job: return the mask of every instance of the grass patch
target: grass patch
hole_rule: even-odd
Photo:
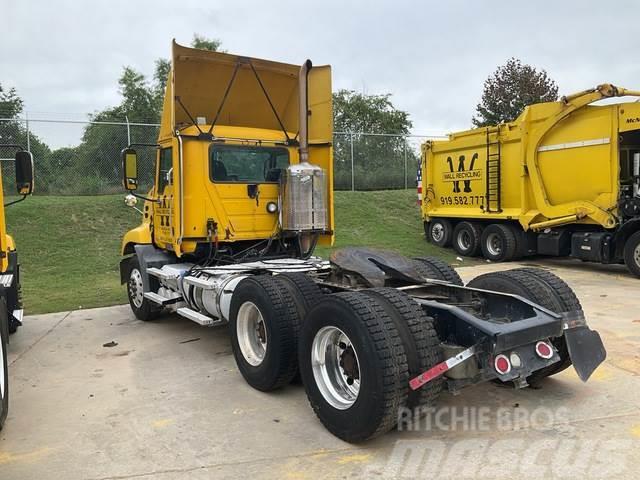
[[[34,197],[6,209],[8,229],[16,241],[20,261],[25,308],[28,314],[43,313],[126,303],[125,289],[119,284],[120,241],[124,233],[141,222],[139,214],[124,205],[123,194],[87,197]],[[451,261],[454,257],[450,251],[440,249],[425,242],[418,208],[415,204],[415,191],[351,192],[335,192],[336,248],[347,246],[368,246],[393,250],[406,255],[435,255]],[[331,249],[319,248],[317,254],[327,256]]]

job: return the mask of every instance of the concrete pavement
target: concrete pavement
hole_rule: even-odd
[[[624,269],[562,261],[544,261],[544,265],[568,281],[581,300],[591,327],[600,331],[609,353],[606,361],[587,384],[582,384],[572,368],[545,382],[541,388],[518,391],[492,384],[477,386],[458,396],[443,395],[439,405],[451,415],[430,431],[393,432],[364,445],[353,446],[336,439],[323,428],[309,407],[302,386],[292,386],[269,395],[248,388],[235,367],[226,328],[208,329],[174,316],[147,323],[135,320],[127,305],[28,317],[10,344],[10,415],[0,435],[0,480],[75,479],[292,478],[519,478],[525,476],[600,478],[635,478],[640,459],[640,281],[629,276]],[[518,266],[485,264],[458,270],[466,280],[484,272]],[[490,418],[486,426],[471,414]]]

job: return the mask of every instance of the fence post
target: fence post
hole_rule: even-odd
[[[128,143],[127,146],[131,145],[131,141],[130,128],[129,120],[127,115],[125,115],[127,131],[127,139]]]
[[[352,132],[350,135],[350,145],[351,167],[351,191],[355,191],[355,186],[354,167],[354,140],[353,138],[354,136]]]
[[[30,151],[30,139],[29,122],[28,111],[25,111],[25,121],[26,137],[27,151],[31,152]]]
[[[407,174],[407,138],[405,135],[404,140],[404,187],[405,191],[408,187]]]

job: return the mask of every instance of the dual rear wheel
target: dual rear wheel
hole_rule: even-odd
[[[556,313],[575,312],[582,312],[582,306],[572,289],[561,279],[551,272],[538,268],[527,267],[498,272],[493,272],[481,275],[468,282],[468,287],[490,290],[518,295]],[[535,384],[544,378],[558,373],[571,366],[571,361],[564,336],[552,338],[551,342],[557,351],[560,357],[559,361],[535,372],[526,379],[531,384]]]
[[[474,257],[480,255],[489,260],[499,262],[512,260],[520,257],[522,239],[520,230],[514,225],[503,223],[486,224],[474,221],[461,221],[454,225],[449,219],[433,219],[426,229],[427,240],[436,245],[442,247],[452,247],[460,256]]]
[[[386,432],[396,425],[399,411],[404,407],[413,408],[433,403],[442,389],[442,380],[434,381],[415,392],[409,389],[409,379],[442,361],[438,338],[431,318],[406,293],[390,288],[379,288],[325,295],[310,278],[302,274],[250,276],[237,285],[232,299],[230,324],[233,352],[240,372],[251,386],[262,391],[270,391],[286,385],[299,373],[311,406],[326,428],[340,438],[350,442],[363,441]]]

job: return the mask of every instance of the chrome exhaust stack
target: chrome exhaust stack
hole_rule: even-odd
[[[308,162],[309,157],[308,150],[308,78],[308,74],[312,67],[312,63],[311,60],[306,60],[300,69],[299,80],[299,147],[300,163]]]

